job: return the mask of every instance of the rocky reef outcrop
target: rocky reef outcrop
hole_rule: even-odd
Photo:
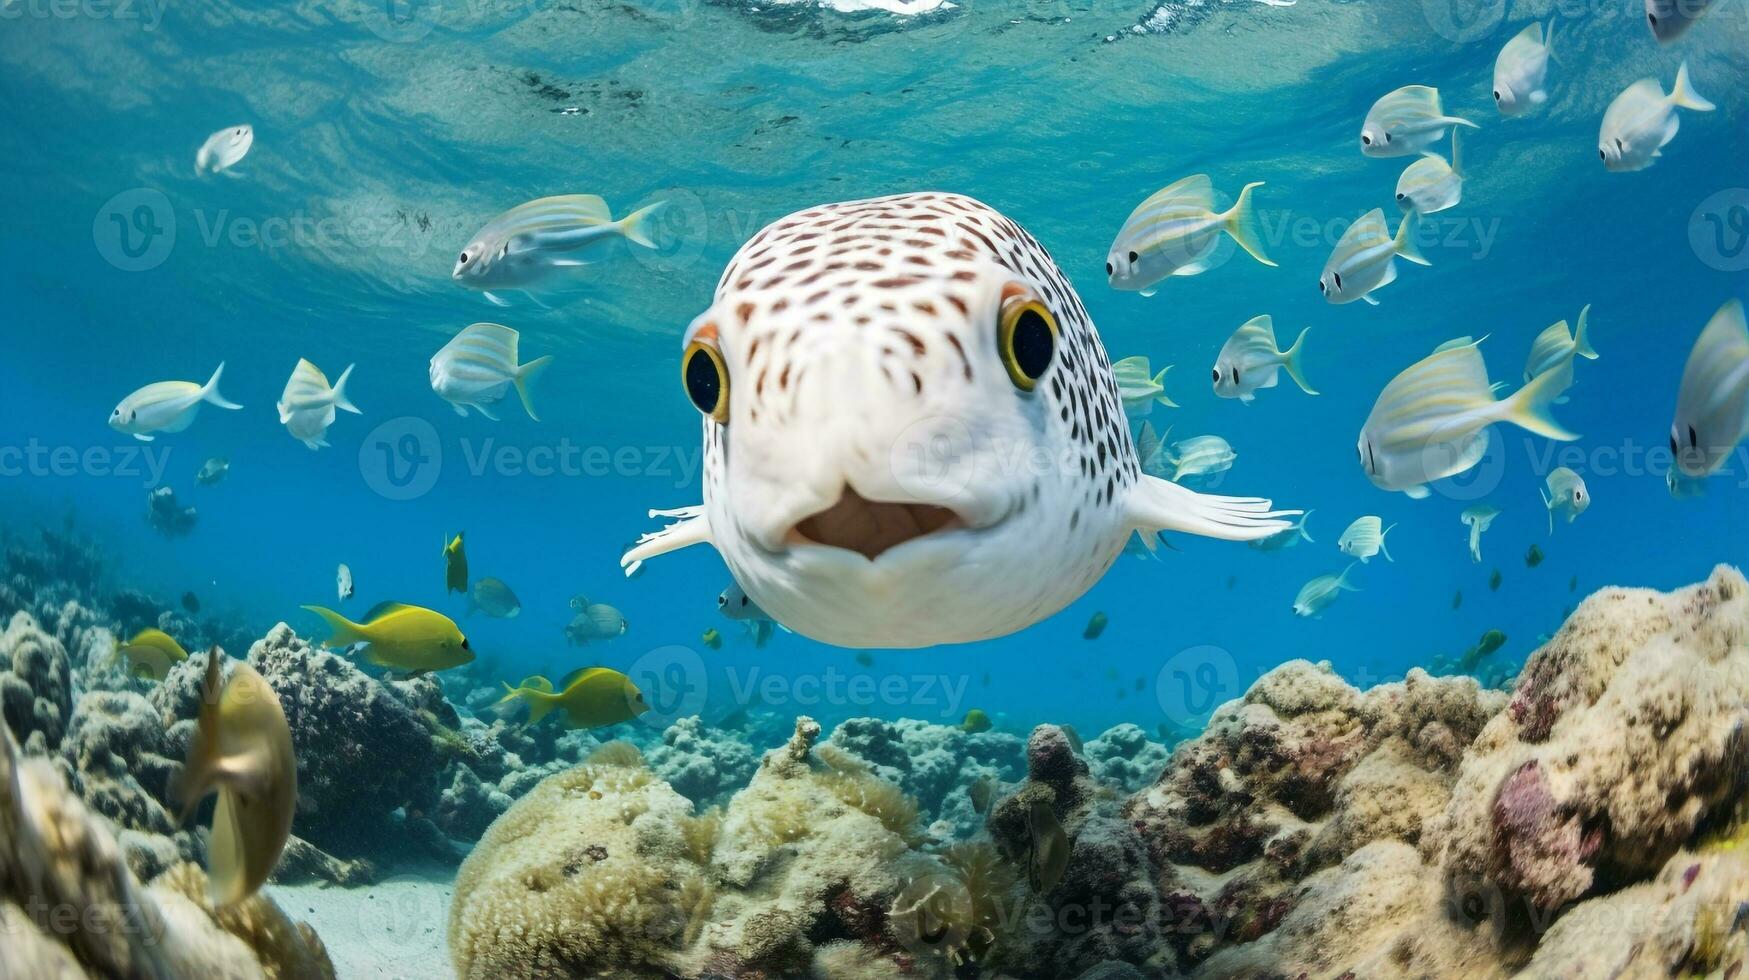
[[[33,753],[57,750],[65,734],[72,707],[72,681],[68,656],[63,643],[43,630],[32,616],[24,612],[16,612],[0,637],[0,706],[5,722]]]

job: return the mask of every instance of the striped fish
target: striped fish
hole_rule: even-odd
[[[1552,417],[1549,409],[1570,383],[1572,377],[1556,371],[1543,374],[1503,400],[1496,398],[1477,342],[1441,350],[1403,370],[1382,391],[1360,433],[1357,448],[1360,463],[1375,486],[1419,499],[1429,496],[1428,483],[1465,472],[1480,462],[1488,447],[1487,426],[1504,421],[1552,439],[1569,441],[1577,438]]]
[[[525,410],[531,419],[539,421],[528,386],[530,380],[552,362],[551,354],[523,364],[518,363],[519,332],[501,324],[482,322],[466,327],[432,357],[429,368],[430,383],[436,393],[451,404],[459,415],[466,417],[470,407],[489,419],[498,419],[491,407],[505,397],[510,386],[514,385]]]
[[[307,359],[300,359],[289,379],[277,405],[280,421],[291,435],[313,450],[329,446],[324,435],[336,416],[336,408],[360,415],[360,410],[351,403],[344,390],[354,366],[349,364],[332,388],[321,370]]]
[[[1370,295],[1373,291],[1393,282],[1397,276],[1395,260],[1398,256],[1422,265],[1431,265],[1420,253],[1414,241],[1419,227],[1419,215],[1414,210],[1405,215],[1394,237],[1390,234],[1381,209],[1374,209],[1349,226],[1328,259],[1319,281],[1320,290],[1329,304],[1340,305],[1360,300],[1377,307],[1378,301]]]
[[[1216,394],[1224,398],[1237,398],[1247,404],[1253,401],[1255,390],[1276,387],[1280,369],[1285,368],[1297,385],[1309,395],[1319,394],[1305,380],[1300,363],[1300,357],[1309,328],[1302,330],[1292,347],[1285,351],[1279,350],[1272,319],[1268,314],[1253,318],[1236,330],[1223,346],[1212,371],[1213,386]]]
[[[1480,128],[1477,124],[1465,119],[1444,114],[1438,89],[1427,86],[1411,85],[1394,90],[1376,101],[1366,116],[1361,134],[1361,149],[1364,155],[1376,158],[1385,158],[1409,156],[1422,152],[1443,139],[1447,129],[1455,125]]]
[[[1224,438],[1212,435],[1206,435],[1189,438],[1173,444],[1169,457],[1173,467],[1172,481],[1180,482],[1187,477],[1205,477],[1220,474],[1231,468],[1236,458],[1236,453]]]
[[[1504,46],[1496,60],[1492,93],[1498,110],[1504,116],[1516,116],[1547,101],[1547,69],[1552,56],[1554,25],[1552,19],[1546,32],[1540,23],[1531,23]]]
[[[1590,344],[1588,336],[1588,318],[1590,306],[1586,305],[1579,314],[1577,330],[1572,330],[1564,319],[1543,330],[1534,341],[1525,366],[1524,380],[1528,381],[1551,370],[1564,370],[1569,376],[1569,386],[1575,355],[1594,361],[1599,356]]]
[[[1590,497],[1583,478],[1572,469],[1562,466],[1551,472],[1546,481],[1546,491],[1538,488],[1548,512],[1549,533],[1553,533],[1555,515],[1564,515],[1568,524],[1572,522],[1590,506]]]
[[[1749,431],[1749,332],[1742,303],[1733,299],[1718,310],[1696,342],[1687,361],[1680,385],[1670,444],[1679,471],[1692,480],[1716,473],[1733,449]],[[1678,481],[1671,481],[1672,493],[1677,493]]]
[[[1150,362],[1146,356],[1131,356],[1113,363],[1112,371],[1126,415],[1132,418],[1145,418],[1156,403],[1172,408],[1180,407],[1164,394],[1163,381],[1173,365],[1168,365],[1150,376]]]
[[[1277,264],[1266,256],[1261,245],[1263,232],[1251,203],[1251,194],[1262,182],[1245,184],[1232,208],[1222,213],[1214,212],[1214,190],[1208,175],[1198,174],[1178,181],[1153,194],[1134,209],[1118,233],[1108,253],[1106,268],[1109,283],[1115,289],[1153,296],[1159,283],[1172,276],[1193,276],[1208,270],[1220,235],[1225,232],[1258,261],[1273,268]]]
[[[1458,130],[1454,129],[1452,135],[1452,156],[1449,162],[1430,151],[1408,166],[1400,176],[1396,191],[1396,199],[1400,208],[1405,212],[1413,210],[1425,215],[1437,213],[1455,206],[1461,202],[1464,179]]]
[[[1296,597],[1293,607],[1296,614],[1302,617],[1317,617],[1337,599],[1342,591],[1360,591],[1347,581],[1347,577],[1354,567],[1352,562],[1342,573],[1335,575],[1328,574],[1316,577],[1305,584]]]
[[[1343,532],[1338,542],[1338,548],[1344,553],[1364,563],[1375,555],[1382,553],[1387,560],[1395,562],[1385,545],[1385,537],[1396,525],[1382,528],[1382,519],[1376,516],[1364,516],[1357,519]]]
[[[556,269],[585,266],[601,244],[618,237],[648,248],[655,248],[644,227],[648,217],[665,203],[659,201],[615,221],[603,199],[594,195],[563,195],[532,200],[499,215],[482,227],[462,250],[452,271],[452,279],[461,285],[480,290],[496,305],[510,305],[497,293],[517,289],[526,294],[543,283]]]

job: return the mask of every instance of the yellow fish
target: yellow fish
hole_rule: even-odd
[[[522,686],[513,689],[505,683],[506,694],[498,704],[520,699],[529,706],[529,725],[536,724],[556,708],[563,713],[565,727],[575,729],[593,729],[631,720],[649,709],[640,691],[625,674],[605,667],[589,667],[577,670],[563,678],[558,691],[539,676],[524,681]]]
[[[465,596],[469,591],[468,567],[463,542],[463,534],[459,532],[445,546],[443,551],[446,565],[446,592],[462,592]]]
[[[368,642],[363,658],[375,666],[417,674],[451,668],[471,662],[474,656],[467,639],[451,619],[430,609],[394,602],[384,602],[368,611],[364,623],[356,623],[333,611],[320,606],[308,605],[301,607],[323,618],[334,634],[323,645],[330,647]]]
[[[221,688],[221,655],[215,647],[209,651],[197,728],[191,741],[184,769],[171,785],[171,797],[182,805],[177,822],[184,822],[207,792],[218,792],[208,849],[210,895],[215,907],[236,904],[257,891],[275,867],[290,834],[297,796],[297,766],[289,728],[275,691],[246,663],[237,662]]]
[[[155,628],[147,628],[140,631],[125,644],[118,647],[110,662],[125,657],[129,675],[162,682],[174,665],[188,658],[188,654],[172,637]]]

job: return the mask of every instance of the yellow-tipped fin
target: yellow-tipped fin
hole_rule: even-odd
[[[364,627],[347,619],[339,613],[318,605],[303,605],[303,609],[316,615],[324,621],[331,631],[331,635],[324,643],[325,647],[341,646],[370,641]]]
[[[1588,303],[1579,314],[1578,323],[1574,336],[1575,352],[1578,356],[1594,360],[1600,356],[1591,346],[1588,336],[1588,317],[1591,307]]]
[[[553,356],[546,355],[517,367],[514,382],[515,386],[525,411],[531,420],[539,421],[539,417],[535,409],[528,386],[534,377],[551,364]]]
[[[1669,97],[1670,102],[1675,106],[1696,111],[1714,111],[1716,106],[1693,89],[1687,64],[1685,60],[1681,64]]]
[[[1421,253],[1415,240],[1417,235],[1420,223],[1419,211],[1410,210],[1404,217],[1398,228],[1394,241],[1394,247],[1397,255],[1409,261],[1425,266],[1432,265]]]
[[[1501,419],[1548,438],[1561,441],[1574,441],[1580,437],[1564,428],[1550,413],[1555,400],[1561,397],[1572,382],[1572,371],[1544,371],[1509,397],[1498,402]]]
[[[1278,264],[1269,258],[1262,249],[1263,229],[1251,202],[1252,192],[1255,188],[1263,186],[1263,182],[1253,182],[1243,187],[1233,207],[1221,216],[1225,228],[1237,243],[1262,264],[1274,267]]]
[[[1282,353],[1284,359],[1282,363],[1289,375],[1306,394],[1314,396],[1320,394],[1310,386],[1304,377],[1300,360],[1307,334],[1309,333],[1310,326],[1302,330],[1295,342],[1288,350]]]
[[[648,235],[644,227],[650,215],[665,206],[666,201],[658,201],[625,216],[617,223],[620,233],[629,241],[642,246],[653,249],[657,247]]]

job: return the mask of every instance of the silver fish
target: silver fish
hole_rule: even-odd
[[[1552,19],[1546,32],[1540,23],[1531,23],[1508,42],[1497,56],[1493,79],[1493,95],[1498,111],[1504,116],[1516,116],[1545,103],[1548,98],[1546,89],[1548,65],[1553,55],[1554,24]]]
[[[1232,208],[1222,213],[1214,212],[1214,189],[1208,175],[1200,174],[1179,180],[1145,199],[1128,217],[1109,250],[1106,268],[1109,284],[1117,290],[1141,292],[1145,296],[1152,296],[1160,283],[1171,276],[1191,276],[1207,271],[1220,235],[1226,233],[1263,265],[1276,266],[1262,251],[1262,230],[1251,202],[1252,191],[1263,183],[1245,184]]]
[[[1732,299],[1715,313],[1691,350],[1682,378],[1669,440],[1677,471],[1692,480],[1704,478],[1716,472],[1749,431],[1749,331],[1742,302]]]
[[[323,372],[307,359],[300,359],[289,378],[277,406],[280,421],[291,435],[312,450],[328,446],[326,431],[335,419],[337,409],[356,414],[362,413],[348,398],[346,386],[354,366],[349,364],[331,388]]]
[[[219,130],[210,135],[197,152],[195,167],[198,173],[224,173],[228,176],[240,176],[232,168],[246,156],[252,147],[254,138],[253,127],[244,123]]]
[[[1247,404],[1253,401],[1257,390],[1276,387],[1280,370],[1284,368],[1297,385],[1308,395],[1317,395],[1304,378],[1300,361],[1309,327],[1303,329],[1293,345],[1286,351],[1279,350],[1271,316],[1263,315],[1254,318],[1238,328],[1222,347],[1212,371],[1212,381],[1216,395],[1225,398],[1236,398]]]
[[[553,356],[546,355],[525,363],[518,363],[519,332],[507,326],[482,322],[465,327],[430,359],[429,376],[432,390],[452,405],[457,414],[467,417],[469,407],[489,419],[497,420],[493,408],[514,385],[527,415],[538,422],[529,388],[531,380],[552,362]]]
[[[1405,214],[1394,236],[1390,233],[1381,209],[1374,209],[1349,226],[1329,257],[1319,280],[1320,291],[1329,303],[1339,305],[1361,300],[1375,307],[1379,302],[1370,295],[1373,291],[1393,282],[1397,275],[1395,260],[1398,256],[1421,265],[1431,265],[1420,252],[1414,240],[1419,228],[1419,214],[1412,210]]]
[[[204,485],[210,485],[219,482],[227,475],[229,467],[228,457],[213,457],[205,461],[196,475],[197,483]]]
[[[1713,5],[1713,0],[1645,0],[1645,11],[1648,25],[1655,38],[1661,43],[1668,43],[1682,36]]]
[[[343,602],[354,595],[354,587],[352,571],[346,563],[340,563],[337,570],[337,594],[339,601]]]
[[[1250,547],[1263,552],[1275,552],[1296,546],[1302,540],[1315,543],[1307,528],[1307,522],[1314,510],[1307,509],[1293,526],[1268,537],[1250,542]]]
[[[1575,356],[1595,360],[1599,355],[1591,346],[1588,333],[1589,304],[1579,312],[1577,329],[1569,328],[1567,321],[1562,320],[1543,330],[1534,341],[1525,366],[1524,380],[1528,381],[1549,371],[1565,371],[1570,386]]]
[[[1686,61],[1680,66],[1671,92],[1667,96],[1656,79],[1647,78],[1634,82],[1611,102],[1602,120],[1599,138],[1599,155],[1606,169],[1612,172],[1631,172],[1649,168],[1662,154],[1662,148],[1673,140],[1680,128],[1679,108],[1705,112],[1715,110],[1715,105],[1693,90]]]
[[[1385,537],[1396,524],[1383,528],[1381,519],[1376,516],[1364,516],[1355,520],[1344,532],[1338,542],[1338,549],[1365,564],[1373,556],[1382,553],[1387,560],[1395,562],[1385,545]]]
[[[1548,516],[1550,534],[1554,529],[1554,519],[1557,514],[1564,515],[1567,522],[1571,523],[1589,507],[1591,500],[1583,478],[1575,471],[1567,467],[1557,467],[1546,479],[1546,490],[1539,488]]]
[[[1149,359],[1144,356],[1132,356],[1113,362],[1112,373],[1118,385],[1118,391],[1126,415],[1133,418],[1147,417],[1155,403],[1172,408],[1180,407],[1164,393],[1163,383],[1166,375],[1174,365],[1167,365],[1151,376]]]
[[[219,392],[218,385],[225,365],[221,362],[205,385],[182,381],[159,382],[140,388],[123,399],[112,412],[108,425],[117,431],[132,435],[140,441],[152,441],[155,433],[178,433],[186,430],[194,421],[202,404],[210,404],[229,410],[240,410],[243,406],[226,400]]]
[[[1173,444],[1169,454],[1169,460],[1173,467],[1172,481],[1179,482],[1188,477],[1206,477],[1218,474],[1230,469],[1236,459],[1236,453],[1224,438],[1212,434],[1190,438]]]
[[[510,305],[498,293],[518,289],[526,294],[542,285],[555,270],[585,266],[600,246],[617,237],[647,248],[655,248],[644,227],[648,217],[665,203],[658,201],[615,221],[603,199],[594,195],[562,195],[531,200],[499,215],[482,227],[461,251],[452,272],[452,280],[461,285],[482,291],[487,298],[499,306]]]
[[[1473,563],[1480,563],[1482,559],[1480,542],[1482,533],[1486,531],[1501,512],[1499,508],[1487,503],[1481,503],[1466,508],[1460,515],[1460,522],[1469,527],[1468,540]]]
[[[1302,587],[1293,603],[1294,612],[1301,617],[1318,616],[1337,599],[1342,591],[1361,591],[1349,583],[1347,577],[1357,563],[1351,563],[1342,573],[1333,575],[1329,574],[1319,576],[1309,581]]]
[[[1397,89],[1376,101],[1367,114],[1360,136],[1362,153],[1370,157],[1385,158],[1416,155],[1443,139],[1448,128],[1458,125],[1480,128],[1469,120],[1445,114],[1438,90],[1429,86],[1411,85]]]
[[[1424,215],[1437,213],[1455,206],[1461,202],[1464,179],[1459,133],[1455,128],[1452,134],[1452,156],[1449,162],[1431,151],[1409,165],[1400,176],[1396,191],[1396,199],[1401,210],[1406,212],[1412,210]]]

